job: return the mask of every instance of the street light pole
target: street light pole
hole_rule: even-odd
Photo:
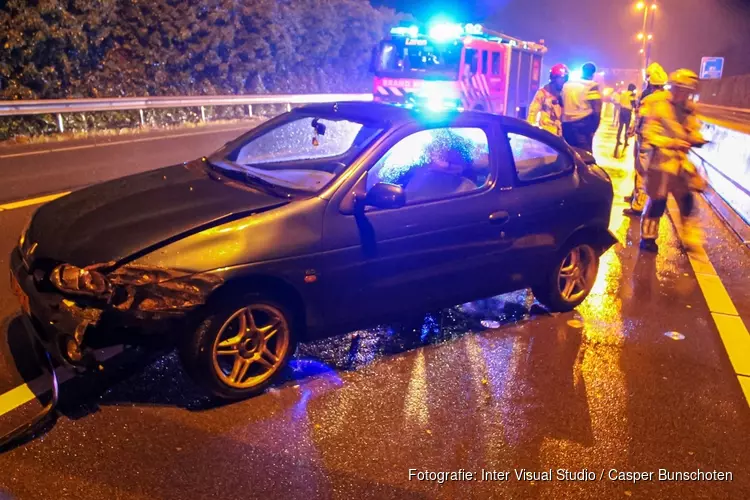
[[[651,8],[652,12],[650,19],[648,35],[644,39],[644,43],[646,43],[645,52],[645,61],[644,68],[647,68],[649,64],[652,41],[651,40],[653,35],[655,14],[656,4],[652,4]],[[645,15],[644,17],[644,24],[645,22]]]
[[[644,5],[643,9],[644,11],[643,20],[643,24],[641,32],[639,32],[643,35],[642,42],[641,53],[642,67],[644,70],[644,75],[648,64],[646,57],[646,47],[647,41],[646,32],[648,15],[649,9]]]

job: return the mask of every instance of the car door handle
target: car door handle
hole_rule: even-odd
[[[498,211],[493,213],[489,217],[490,223],[495,224],[502,224],[507,223],[510,218],[510,214],[506,211]]]

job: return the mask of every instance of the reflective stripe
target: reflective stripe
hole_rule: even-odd
[[[381,86],[378,86],[377,88],[377,92],[381,95],[385,95],[385,96],[389,95],[389,93],[387,89]]]

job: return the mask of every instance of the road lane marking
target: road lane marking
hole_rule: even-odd
[[[738,379],[741,387],[745,396],[746,400],[750,402],[750,379],[749,377],[739,376]]]
[[[695,272],[695,268],[694,271],[698,282],[709,308],[710,312],[736,316],[738,313],[726,289],[717,274],[713,275]]]
[[[714,322],[746,401],[750,407],[750,359],[750,335],[744,323],[703,247],[696,252],[688,253],[688,258]],[[677,237],[681,242],[682,229],[678,206],[671,196],[668,200],[668,214],[674,226]]]
[[[16,387],[0,395],[0,416],[6,414],[51,390],[51,375],[48,373],[31,381]],[[115,346],[99,350],[95,354],[98,361],[103,362],[123,352],[123,346]],[[63,367],[58,367],[55,371],[60,385],[75,377],[75,373],[71,368]]]
[[[750,334],[741,318],[735,315],[730,315],[711,313],[716,324],[725,347],[737,375],[742,375],[746,377],[750,377]]]
[[[0,212],[5,211],[46,203],[70,194],[70,190],[65,192],[52,194],[8,203],[0,205]]]
[[[144,138],[140,138],[122,141],[99,143],[50,149],[32,151],[2,155],[0,155],[0,160],[5,159],[44,154],[79,150],[127,144],[153,141],[210,134],[218,134],[224,132],[231,132],[241,130],[247,130],[251,127],[244,126],[240,127],[217,130],[209,130],[197,132],[169,135],[157,137]]]

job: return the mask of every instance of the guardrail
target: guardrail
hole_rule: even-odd
[[[698,112],[701,117],[711,121],[711,120],[723,122],[722,124],[728,126],[738,131],[747,133],[750,128],[750,109],[713,105],[703,104],[699,102],[697,105]]]
[[[253,114],[252,105],[285,104],[290,111],[292,104],[301,104],[324,103],[340,101],[372,101],[372,94],[268,94],[262,95],[198,96],[168,97],[134,97],[112,98],[64,99],[14,101],[0,101],[0,116],[57,114],[58,131],[64,132],[62,113],[76,113],[133,110],[140,110],[141,125],[145,125],[144,110],[149,109],[178,108],[192,107],[200,108],[202,121],[206,120],[205,108],[219,106],[247,106],[249,117]]]

